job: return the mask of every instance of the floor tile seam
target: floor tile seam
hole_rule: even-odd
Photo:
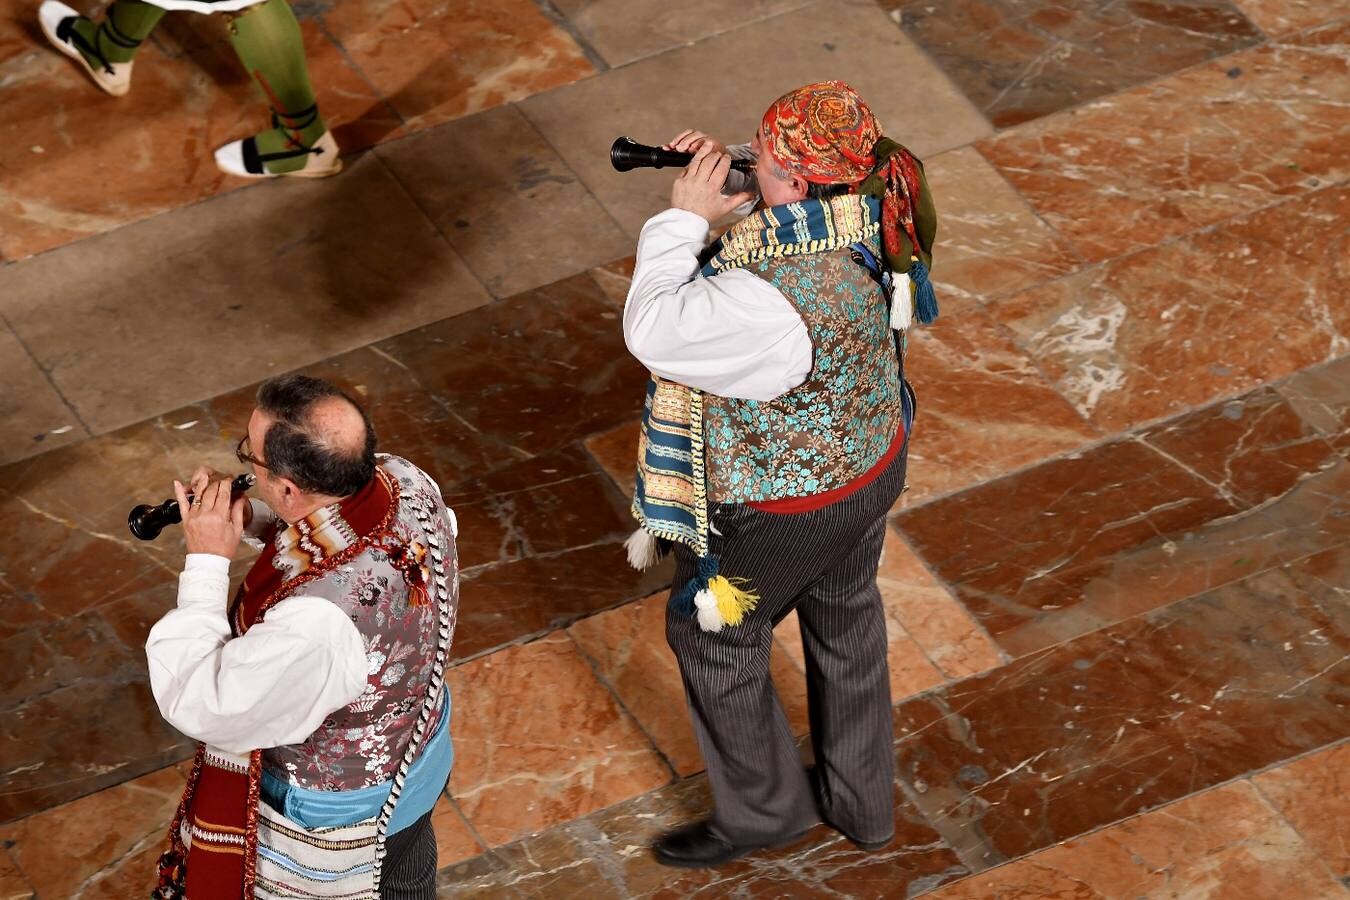
[[[1260,794],[1259,787],[1250,781],[1255,775],[1286,765],[1303,758],[1347,743],[1350,738],[1341,738],[1330,743],[1269,764],[1261,769],[1239,774],[1139,811],[1095,825],[1081,832],[1056,839],[1052,843],[983,867],[966,862],[956,844],[948,841],[972,873],[956,881],[963,881],[972,876],[983,874],[1038,855],[1061,846],[1071,841],[1079,841],[1121,825],[1161,811],[1208,793],[1247,781]],[[913,791],[897,765],[897,776],[902,790],[928,825],[946,839],[940,825],[932,821],[928,813],[920,803],[921,794]],[[1301,833],[1290,825],[1292,831],[1306,846],[1306,841]],[[1275,810],[1281,822],[1288,825],[1287,820]],[[1333,880],[1339,882],[1333,875]]]
[[[1329,19],[1325,21],[1309,25],[1290,31],[1277,34],[1271,34],[1264,29],[1257,25],[1258,29],[1267,34],[1270,43],[1279,44],[1304,37],[1321,30],[1334,28],[1350,24],[1350,14]]]
[[[1100,267],[1116,259],[1124,259],[1131,256],[1171,244],[1193,235],[1200,234],[1215,230],[1236,219],[1244,216],[1253,215],[1263,212],[1287,202],[1296,202],[1302,199],[1305,199],[1317,193],[1338,188],[1350,181],[1350,177],[1324,185],[1312,191],[1295,195],[1283,197],[1272,203],[1258,210],[1251,210],[1229,218],[1229,219],[1214,223],[1194,232],[1191,232],[1186,235],[1178,235],[1150,248],[1145,248],[1108,260],[1092,264],[1082,269],[1053,278],[1039,284],[1040,288],[1052,284],[1060,280],[1080,273],[1094,267]],[[495,295],[483,284],[481,280],[449,243],[443,231],[430,218],[422,207],[417,201],[416,197],[411,194],[406,185],[398,179],[396,175],[389,167],[379,152],[379,148],[373,147],[366,150],[360,151],[358,153],[369,153],[376,156],[377,160],[379,161],[384,172],[390,176],[400,187],[415,207],[431,225],[436,232],[447,245],[456,258],[465,266],[483,288],[487,295],[493,300],[489,303],[475,309],[481,309],[486,308],[493,303],[498,303],[507,298],[500,298]],[[87,431],[89,431],[88,437],[83,438],[80,440],[64,446],[73,446],[88,440],[115,432],[123,428],[129,427],[147,422],[159,416],[163,415],[172,410],[165,410],[153,414],[139,420],[98,432],[94,432],[85,426]],[[368,343],[363,347],[370,347],[387,341],[405,334],[442,323],[466,314],[474,310],[467,310],[463,313],[461,313],[423,324],[410,329],[397,335],[392,335],[375,340]],[[111,234],[113,232],[104,232],[97,235],[91,235],[85,238],[75,242],[45,251],[42,253],[54,252],[58,250],[73,246],[85,240],[92,240],[107,234]],[[212,397],[199,399],[196,403],[204,403],[222,396],[247,385],[237,385],[233,387],[216,393],[211,396]],[[179,209],[185,209],[200,203],[204,203],[209,202],[219,197],[225,196],[225,194],[221,194],[211,197],[205,198],[192,204],[172,210],[169,210],[159,215],[167,215],[171,214]],[[1173,417],[1172,415],[1165,415],[1155,419],[1146,421],[1146,422],[1132,426],[1132,430],[1141,427],[1146,426],[1165,421]],[[29,456],[20,457],[16,462],[28,459],[35,459],[46,454],[62,448],[50,448]],[[313,365],[321,363],[361,348],[359,347],[317,360],[309,365]],[[950,492],[935,496],[924,501],[920,506],[924,505],[935,500],[951,496],[966,488]],[[1015,340],[1015,345],[1025,354],[1034,361],[1035,358],[1031,356],[1021,341]],[[531,126],[538,132],[538,126],[529,117],[525,110],[521,107],[520,111],[526,120],[530,122]],[[1318,363],[1313,366],[1308,368],[1324,365],[1340,357],[1331,357]],[[1278,384],[1281,381],[1287,380],[1290,376],[1286,376],[1274,382],[1266,382],[1263,384],[1270,385]],[[1016,472],[1021,471],[1032,467],[1039,463],[1033,463],[1012,471]],[[613,218],[608,209],[601,204],[601,207],[606,209],[606,213],[611,216],[611,221],[618,227],[618,223]],[[243,190],[249,187],[258,187],[261,183],[258,185],[246,185],[234,190]],[[11,331],[15,334],[16,338],[23,342],[21,337],[11,326]],[[995,315],[995,321],[998,326],[1006,329]],[[1212,400],[1191,409],[1201,408],[1214,400]],[[156,216],[152,216],[138,221],[147,221],[152,218],[156,218]],[[72,411],[79,421],[78,412],[72,408]],[[584,182],[577,181],[589,192],[589,188],[585,188]],[[976,301],[982,307],[986,305],[981,301]],[[34,362],[41,368],[40,364],[34,358]],[[134,222],[127,225],[133,225],[138,224],[138,222]],[[43,254],[35,254],[31,259]],[[620,261],[628,257],[619,257]],[[64,395],[61,395],[64,402],[68,402],[64,400]],[[1048,382],[1053,386],[1055,382]],[[599,203],[598,197],[595,202]],[[576,277],[574,275],[566,277]],[[25,344],[26,353],[28,351]],[[48,375],[48,379],[50,382],[50,376]],[[1059,393],[1058,388],[1055,393]],[[1055,458],[1063,454],[1058,454]],[[225,193],[234,193],[232,191]],[[1223,398],[1214,398],[1218,400]],[[624,230],[619,228],[621,232]],[[1039,372],[1039,364],[1037,366]],[[1084,446],[1092,446],[1090,444]],[[1045,377],[1042,372],[1042,377]],[[554,149],[556,154],[556,147]]]
[[[28,344],[13,326],[6,315],[0,312],[0,326],[9,332],[33,366],[42,374],[43,378],[84,432],[84,436],[80,440],[71,443],[78,443],[92,436],[92,431],[79,412],[56,383],[47,367],[42,364],[34,354]],[[23,459],[28,457],[19,457]]]
[[[447,869],[487,856],[491,857],[493,861],[502,865],[500,872],[510,871],[511,867],[501,854],[502,851],[520,844],[572,829],[584,822],[610,813],[617,808],[630,804],[636,804],[660,792],[667,791],[682,782],[697,779],[706,779],[706,773],[701,771],[682,778],[677,775],[674,781],[659,786],[605,807],[597,809],[578,817],[557,823],[544,829],[519,836],[506,843],[491,848],[478,855],[451,865]]]
[[[993,637],[984,624],[966,606],[961,600],[955,585],[947,580],[914,545],[907,534],[900,529],[893,518],[887,522],[887,530],[906,547],[934,581],[947,592],[949,596],[969,621],[994,649],[1001,665],[1011,663],[1014,659]],[[961,676],[950,676],[932,658],[922,643],[914,639],[927,658],[943,676],[946,685],[956,684],[967,678],[974,677],[992,670]],[[927,690],[939,689],[945,685],[937,685]]]
[[[1083,456],[1113,444],[1136,439],[1144,432],[1184,418],[1199,411],[1219,404],[1245,400],[1255,393],[1268,388],[1275,388],[1292,380],[1310,370],[1325,367],[1343,358],[1348,354],[1341,354],[1300,369],[1276,379],[1249,386],[1241,393],[1215,396],[1195,405],[1131,425],[1128,429],[1114,432],[1102,432],[1101,436],[1076,447],[1066,449],[1030,462],[986,480],[933,495],[914,505],[890,514],[891,521],[902,521],[909,512],[923,508],[940,501],[946,501],[996,483],[1025,475],[1045,465]]]
[[[1010,344],[1033,368],[1039,381],[1052,393],[1061,399],[1083,425],[1091,432],[1097,435],[1107,434],[1106,429],[1088,417],[1060,386],[1060,379],[1052,378],[1046,370],[1043,359],[1033,351],[1029,344],[1025,341],[998,315],[997,310],[993,304],[981,304],[982,311],[988,316],[996,332],[1008,340]],[[1044,287],[1053,281],[1041,282],[1040,287]],[[1068,277],[1074,273],[1070,272],[1061,277]],[[1035,286],[1027,290],[1036,290]]]
[[[1343,188],[1350,183],[1350,176],[1320,182],[1316,187],[1292,194],[1276,194],[1267,204],[1242,210],[1191,230],[1167,236],[1156,243],[1136,248],[1120,254],[1095,261],[1083,257],[1075,242],[1061,233],[1045,220],[1025,196],[1008,180],[1001,167],[987,156],[979,146],[971,144],[1017,194],[1020,199],[1031,208],[1038,218],[1070,247],[1074,254],[1082,259],[1082,265],[1069,271],[1056,275],[1023,288],[976,296],[974,303],[983,308],[991,308],[995,300],[1005,300],[1033,290],[1042,289],[1092,270],[1099,269],[1149,253],[1171,248],[1184,242],[1229,228],[1243,219],[1263,216],[1283,205],[1307,200],[1323,193]]]
[[[124,853],[115,859],[106,862],[84,879],[71,895],[72,900],[82,897],[86,889],[97,885],[109,872],[152,845],[164,845],[167,850],[167,833],[171,824],[167,822],[152,829],[144,836],[138,840]]]
[[[759,25],[799,12],[809,7],[822,5],[830,0],[792,0],[797,4],[781,12],[744,21],[726,28],[716,28],[695,39],[654,50],[617,64],[611,64],[602,58],[605,68],[599,71],[595,75],[602,75],[608,72],[618,71],[696,46],[710,40],[739,31],[748,27]],[[554,6],[552,0],[535,0],[536,4]]]
[[[930,70],[941,78],[948,86],[952,95],[964,99],[969,107],[986,126],[987,135],[966,141],[958,147],[946,148],[943,153],[970,146],[974,146],[977,142],[991,139],[999,134],[999,129],[993,123],[986,110],[976,103],[962,87],[948,70],[925,44],[906,30],[901,20],[900,10],[887,11],[878,0],[873,1],[884,17],[890,20],[894,26],[910,45],[910,51],[927,63]]]
[[[490,300],[503,300],[507,298],[498,297],[452,243],[444,231],[405,183],[398,176],[380,151],[379,145],[371,147],[367,152],[378,162],[381,169],[398,188],[407,200],[439,238],[453,258],[468,272]],[[457,314],[423,324],[412,329],[370,343],[379,343],[424,328],[428,328],[473,311],[484,308],[491,304],[483,304]]]
[[[559,147],[547,135],[536,120],[531,116],[524,102],[512,102],[518,112],[528,125],[573,177],[577,185],[591,198],[620,235],[634,244],[634,252],[636,252],[636,235],[624,228],[615,215],[614,211],[596,194],[589,183],[572,167]],[[598,266],[590,266],[583,270],[589,275],[592,269],[601,268],[617,260],[613,260]],[[599,287],[598,283],[592,275],[590,280]],[[625,256],[617,258],[621,260],[629,258]]]
[[[1249,782],[1256,772],[1249,772],[1232,777],[1170,800],[1166,802],[1093,827],[1076,834],[1060,838],[1049,844],[978,870],[972,870],[971,874],[939,886],[944,887],[966,881],[977,875],[983,875],[1032,858],[1061,847],[1070,842],[1083,840],[1116,827],[1168,809],[1201,796],[1245,782]],[[1342,739],[1269,765],[1263,771],[1285,765],[1302,758],[1345,743],[1347,738]],[[1312,850],[1300,832],[1289,824],[1276,808],[1275,812],[1281,823],[1289,827],[1303,844]],[[1259,797],[1267,805],[1273,806],[1256,785],[1252,783]],[[1340,882],[1332,875],[1333,881]]]
[[[581,613],[558,624],[535,630],[513,637],[499,644],[495,644],[465,656],[452,659],[447,667],[447,671],[455,669],[468,663],[480,660],[497,652],[533,643],[545,639],[554,634],[565,631],[579,621],[641,601],[643,597],[639,596],[623,600],[610,605]]]
[[[225,189],[121,222],[112,228],[83,235],[10,261],[14,265],[105,238],[124,229],[136,226],[203,205],[227,196],[231,196],[242,191],[257,189],[268,183],[271,179],[229,179],[241,182]]]
[[[544,17],[552,21],[554,25],[566,33],[572,39],[595,70],[591,77],[601,74],[613,68],[609,63],[552,0],[532,0]]]
[[[998,666],[952,679],[947,683],[932,686],[892,704],[893,708],[915,700],[933,700],[953,688],[962,686],[976,679],[989,676],[1036,657],[1045,655],[1078,641],[1162,612],[1184,603],[1269,572],[1293,566],[1333,549],[1350,548],[1350,539],[1345,539],[1269,565],[1259,570],[1243,573],[1230,579],[1177,598],[1162,605],[1138,612],[1016,656],[1007,653],[997,642],[993,642],[1001,657],[1005,657],[1007,661]],[[1318,751],[1314,749],[1258,770],[1262,772]],[[1342,660],[1332,666],[1341,664]]]
[[[662,748],[655,737],[622,697],[617,689],[600,669],[599,661],[591,655],[567,628],[563,630],[572,646],[588,665],[592,674],[621,711],[637,728],[666,769],[669,777],[664,787],[680,779],[680,774],[670,758]]]
[[[1335,871],[1330,862],[1322,853],[1318,852],[1315,846],[1265,791],[1257,780],[1258,775],[1278,767],[1273,765],[1267,767],[1260,773],[1249,773],[1246,777],[1260,802],[1283,824],[1296,836],[1300,844],[1307,848],[1309,855],[1313,856],[1334,884],[1343,887],[1347,886],[1341,880],[1342,874]],[[1331,744],[1307,752],[1294,759],[1284,761],[1280,766],[1289,765],[1300,759],[1344,745],[1350,738],[1343,738]]]
[[[337,51],[343,60],[356,74],[378,100],[380,104],[398,120],[402,127],[406,128],[408,120],[392,103],[382,90],[374,83],[361,65],[353,58],[343,42],[332,32],[322,11],[313,17],[321,34]],[[372,149],[381,142],[377,141],[366,149]],[[415,129],[414,133],[421,129]]]
[[[27,875],[18,864],[13,853],[13,844],[8,842],[0,842],[0,853],[8,861],[10,869],[18,875],[22,882],[21,888],[29,892],[25,898],[23,894],[15,895],[23,900],[37,900],[36,891]]]
[[[1113,100],[1125,94],[1151,87],[1156,87],[1162,82],[1194,72],[1238,54],[1249,52],[1267,46],[1277,46],[1296,35],[1287,35],[1282,38],[1270,38],[1248,18],[1248,21],[1264,39],[1195,62],[1168,72],[1157,74],[1142,81],[1124,86],[1114,91],[1081,100],[1036,117],[996,131],[994,135],[980,140],[980,142],[996,142],[1019,129],[1047,126],[1055,118],[1069,118],[1077,111],[1092,105]],[[1328,26],[1325,24],[1307,29],[1298,35]],[[1245,14],[1234,5],[1234,9],[1246,18]]]
[[[453,862],[445,863],[438,862],[437,867],[438,872],[478,857],[490,850],[489,844],[469,818],[451,791],[449,782],[453,779],[453,767],[451,773],[441,793],[467,830],[480,849],[480,853]]]
[[[981,295],[980,301],[987,301],[1012,296],[1069,275],[1097,264],[1088,259],[1082,252],[1075,241],[1063,233],[1042,214],[1012,181],[1005,170],[994,162],[981,146],[993,138],[986,138],[973,141],[967,144],[1013,194],[1021,206],[1044,228],[1067,249],[1077,264],[1072,270],[1026,287],[1013,290]],[[1000,133],[1008,133],[1021,126],[1013,126]]]

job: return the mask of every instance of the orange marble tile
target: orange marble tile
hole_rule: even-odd
[[[181,30],[158,35],[138,54],[131,93],[122,99],[105,96],[68,60],[37,42],[31,51],[0,62],[0,107],[7,111],[0,129],[0,168],[7,174],[0,186],[0,255],[14,260],[247,185],[218,171],[211,157],[215,147],[253,132],[265,124],[265,107],[226,40],[191,40],[194,32]],[[400,124],[342,55],[310,22],[303,25],[312,73],[321,106],[340,126],[337,136],[351,148],[371,142]],[[214,18],[194,27],[220,28]],[[0,24],[0,31],[21,27],[13,21]]]
[[[338,0],[322,14],[325,25],[351,58],[413,130],[506,103],[590,76],[595,70],[575,41],[528,0],[451,0],[439,3],[432,0]]]
[[[0,900],[31,900],[34,896],[32,888],[12,860],[7,852],[0,850]]]
[[[933,326],[912,328],[904,372],[917,393],[918,409],[909,449],[907,481],[910,489],[900,503],[909,508],[941,495],[994,478],[1037,461],[1078,447],[1097,438],[1097,430],[1082,419],[1042,376],[1030,357],[1018,349],[998,322],[1005,316],[1000,307],[996,314],[972,307],[941,319]]]
[[[998,128],[1006,128],[1101,97],[1259,42],[1263,35],[1226,0],[1168,0],[1146,3],[1087,3],[1074,0],[951,0],[939,4],[918,0],[880,0],[882,7],[894,9],[892,16],[938,63]]]
[[[677,662],[665,639],[666,591],[577,622],[567,630],[584,653],[593,660],[596,670],[665,756],[676,773],[683,777],[703,770],[703,763],[689,718],[683,686]],[[771,657],[771,674],[795,734],[802,735],[809,729],[804,674],[787,641],[776,641]]]
[[[940,221],[932,273],[944,316],[959,311],[962,303],[1001,297],[1057,277],[1077,268],[1079,263],[1069,244],[1042,221],[1004,179],[974,148],[964,147],[925,160],[925,173],[938,206]]]
[[[1340,181],[1350,168],[1345,135],[1350,123],[1350,78],[1346,78],[1350,24],[1349,20],[1275,44],[1254,48],[989,139],[978,146],[1047,222],[1065,236],[1092,262],[1119,256],[1269,205],[1277,200]],[[1261,271],[1263,284],[1270,284],[1270,272]],[[1274,238],[1279,230],[1270,226],[1266,236]]]
[[[635,477],[640,421],[635,420],[587,439],[584,443],[590,454],[605,471],[624,494],[631,497],[635,488]]]
[[[1269,35],[1277,37],[1335,21],[1350,16],[1350,3],[1345,0],[1231,0],[1234,4],[1251,20]]]
[[[639,728],[598,680],[574,643],[564,634],[554,634],[528,644],[510,647],[449,670],[447,679],[456,701],[456,762],[451,791],[464,816],[488,845],[495,847],[646,792],[670,781],[670,772]]]
[[[1343,881],[1350,877],[1350,744],[1342,743],[1256,776],[1252,780],[1260,791],[1318,855],[1335,876]]]
[[[1344,897],[1344,891],[1318,861],[1316,853],[1265,805],[1248,782],[1217,788],[1081,838],[1077,838],[990,871],[964,879],[928,895],[935,900],[1022,900],[1030,897],[1099,900],[1110,898],[1186,898],[1190,900],[1270,900],[1277,897],[1307,900]]]
[[[9,852],[39,897],[116,897],[147,896],[154,885],[154,862],[163,849],[167,829],[181,796],[185,777],[172,766],[0,827],[0,840],[11,844]]]
[[[922,649],[888,607],[885,621],[888,641],[887,658],[891,694],[893,703],[944,682],[943,677]],[[776,651],[781,646],[785,656],[790,658],[793,666],[784,679],[800,683],[800,689],[805,697],[805,657],[801,639],[798,615],[795,610],[780,622],[776,629]],[[799,734],[809,730],[809,720],[797,730]],[[783,683],[775,672],[776,681],[782,691]],[[790,719],[793,711],[789,706]]]
[[[444,868],[481,854],[485,850],[474,837],[466,821],[448,797],[443,795],[437,801],[433,809],[431,823],[435,833],[437,849],[437,868]]]
[[[954,597],[924,566],[920,559],[898,534],[888,529],[877,579],[889,621],[908,635],[937,669],[948,678],[962,678],[982,672],[999,665],[1001,661],[997,647]],[[894,693],[897,701],[908,694]]]
[[[701,770],[703,766],[688,717],[684,692],[677,663],[665,639],[665,608],[668,592],[662,592],[582,620],[569,627],[568,632],[584,653],[594,661],[597,671],[638,721],[678,774],[685,776]]]
[[[1295,199],[1164,246],[1083,270],[999,303],[999,317],[1063,394],[1081,413],[1105,431],[1118,431],[1272,381],[1350,350],[1350,307],[1344,287],[1350,277],[1350,254],[1341,224],[1350,213],[1350,190],[1338,186]]]

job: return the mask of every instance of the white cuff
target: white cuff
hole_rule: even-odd
[[[215,574],[222,575],[228,578],[231,559],[224,556],[208,553],[187,553],[184,572],[207,575]]]

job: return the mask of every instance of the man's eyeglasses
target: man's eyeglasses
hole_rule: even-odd
[[[246,435],[239,440],[236,446],[235,451],[236,458],[242,463],[249,463],[261,468],[267,468],[266,464],[253,455],[248,445],[249,437]]]

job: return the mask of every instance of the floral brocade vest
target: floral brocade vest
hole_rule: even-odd
[[[425,528],[413,513],[416,495],[422,495],[424,508],[439,511],[432,521],[441,531],[441,546],[454,547],[454,523],[434,482],[411,463],[389,454],[379,457],[380,475],[397,481],[398,501],[389,530],[394,539],[378,541],[342,564],[303,586],[301,594],[328,599],[353,621],[365,641],[369,678],[364,693],[348,706],[330,715],[304,743],[263,750],[263,767],[279,778],[309,789],[345,791],[368,787],[393,778],[425,698],[438,641],[438,611],[424,589],[430,575]],[[282,543],[274,563],[279,569],[303,568],[306,544],[315,543],[323,550],[325,528],[298,535],[294,525],[277,536]],[[337,541],[341,541],[342,518],[333,516]],[[433,734],[442,710],[437,709],[427,729]]]
[[[895,437],[901,421],[901,388],[893,333],[889,324],[887,303],[867,271],[845,248],[821,253],[775,257],[744,267],[768,281],[785,296],[803,319],[813,346],[813,365],[805,382],[769,402],[704,395],[704,423],[709,499],[715,502],[749,503],[811,496],[845,485],[863,474],[881,459]]]

